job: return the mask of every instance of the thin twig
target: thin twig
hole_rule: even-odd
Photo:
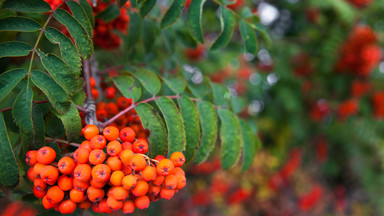
[[[51,141],[60,143],[73,146],[76,147],[80,147],[80,144],[76,143],[69,143],[68,141],[60,139],[48,137],[45,137],[46,142],[47,141]]]
[[[87,99],[92,99],[93,101],[93,97],[90,82],[90,68],[89,61],[85,59],[82,60],[83,68],[83,73],[86,86],[86,95]]]

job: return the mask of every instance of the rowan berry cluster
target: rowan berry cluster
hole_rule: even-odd
[[[170,200],[178,190],[185,187],[186,183],[185,172],[180,167],[185,163],[185,156],[180,152],[174,152],[169,159],[159,155],[152,159],[145,155],[149,147],[146,139],[136,138],[136,133],[132,128],[126,127],[121,130],[113,126],[107,126],[100,135],[98,126],[88,125],[81,130],[86,139],[71,156],[64,156],[55,164],[56,153],[53,148],[46,146],[26,153],[26,162],[30,167],[27,173],[28,177],[34,184],[33,192],[35,196],[42,199],[42,204],[47,209],[54,209],[64,214],[73,213],[77,208],[86,209],[92,207],[93,211],[100,213],[111,213],[120,209],[124,213],[132,213],[135,208],[144,209],[148,208],[151,201],[156,201],[161,198]]]

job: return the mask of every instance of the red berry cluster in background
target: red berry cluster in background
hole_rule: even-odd
[[[28,178],[34,183],[33,193],[38,198],[42,199],[43,206],[47,209],[54,209],[63,214],[73,213],[77,208],[86,209],[92,207],[93,211],[100,213],[110,213],[120,210],[124,213],[132,213],[135,208],[142,209],[148,208],[151,201],[156,201],[161,198],[170,200],[176,192],[186,186],[185,172],[180,167],[185,163],[185,156],[180,152],[174,152],[168,159],[160,155],[151,160],[146,154],[149,147],[146,139],[136,138],[136,133],[132,128],[126,127],[121,130],[113,126],[106,127],[100,136],[98,127],[94,125],[88,125],[81,130],[86,139],[71,156],[64,156],[55,164],[56,154],[55,150],[48,146],[43,147],[38,150],[32,150],[26,153],[26,162],[30,167],[27,173]]]
[[[311,74],[313,70],[311,64],[310,57],[307,53],[303,52],[300,53],[292,57],[291,62],[291,63],[293,67],[294,74],[298,76],[307,76]]]
[[[366,26],[362,26],[358,25],[354,29],[349,38],[346,42],[342,47],[339,60],[336,65],[336,70],[340,72],[347,72],[354,75],[358,75],[364,77],[369,76],[374,68],[378,65],[382,57],[382,52],[380,47],[377,43],[377,38],[374,31],[370,27]]]
[[[299,199],[298,207],[303,211],[307,211],[313,208],[314,205],[319,202],[322,197],[323,193],[323,188],[320,186],[314,186],[309,193],[302,195]]]
[[[380,119],[384,118],[384,92],[382,91],[378,91],[380,92],[375,92],[372,96],[373,109],[374,115],[376,118],[380,118]]]
[[[367,6],[371,4],[372,2],[372,0],[346,0],[353,5],[358,8],[362,8]]]
[[[55,10],[56,8],[57,7],[64,2],[62,1],[64,0],[44,0],[51,6],[52,10]]]

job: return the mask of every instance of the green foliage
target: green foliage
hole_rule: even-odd
[[[119,90],[123,95],[124,96],[128,98],[132,98],[134,102],[136,102],[140,99],[141,95],[141,89],[137,86],[136,85],[135,80],[131,77],[122,75],[122,76],[113,77],[112,79],[114,83]]]
[[[115,4],[110,4],[110,5],[96,16],[97,20],[99,18],[104,20],[107,23],[113,20],[119,16],[120,12],[119,7]]]
[[[19,12],[32,13],[39,13],[52,11],[50,6],[46,1],[42,0],[27,0],[29,1],[21,0],[6,0],[3,5],[4,8],[6,8],[14,10]]]
[[[81,6],[77,2],[73,1],[68,1],[67,4],[71,11],[73,16],[83,27],[87,32],[90,37],[92,38],[93,32],[93,28],[89,18],[86,13]],[[116,14],[119,14],[119,10],[118,13]]]
[[[32,32],[40,30],[41,28],[40,24],[36,21],[32,19],[25,17],[5,17],[7,18],[0,19],[0,31],[9,31],[28,32]]]
[[[14,69],[12,70],[11,70],[1,74],[0,77],[0,101],[2,101],[16,86],[24,77],[27,73],[28,72],[24,69]]]
[[[18,41],[12,41],[10,42],[5,42],[0,44],[0,58],[5,57],[13,57],[26,56],[32,51],[32,47],[27,43]]]
[[[188,11],[187,21],[191,34],[196,40],[197,41],[204,44],[204,40],[202,32],[201,19],[202,21],[203,6],[206,1],[207,0],[193,0],[195,1],[191,1]]]
[[[66,113],[62,114],[58,113],[54,110],[53,111],[57,117],[61,120],[66,132],[67,140],[70,142],[74,140],[80,135],[82,127],[81,123],[81,119],[78,111],[75,105],[72,103],[69,109]]]
[[[232,37],[234,30],[236,22],[235,21],[235,16],[232,10],[228,9],[224,6],[220,6],[220,18],[221,28],[221,32],[219,36],[213,44],[211,48],[213,50],[224,47],[228,44]]]
[[[242,19],[239,23],[239,29],[244,43],[245,51],[252,54],[256,54],[257,50],[257,37],[255,32],[249,24],[243,20]]]
[[[152,94],[155,95],[160,91],[161,87],[161,83],[159,78],[151,71],[147,69],[138,69],[138,70],[132,73],[131,74],[136,77],[147,91]]]
[[[156,4],[156,0],[143,0],[141,4],[140,5],[140,15],[141,17],[145,17],[152,9],[155,5]]]
[[[161,28],[166,28],[173,24],[178,18],[180,15],[183,8],[185,4],[186,0],[173,0],[172,4],[164,15],[161,21]]]

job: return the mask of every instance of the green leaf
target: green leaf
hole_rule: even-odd
[[[40,30],[41,28],[40,24],[34,20],[29,18],[23,17],[9,17],[1,19],[0,20],[0,31],[11,31],[28,32],[32,32]]]
[[[74,45],[71,40],[60,31],[56,29],[51,27],[47,27],[44,32],[45,35],[48,39],[51,42],[59,45],[61,55],[63,59],[70,68],[77,76],[80,75],[80,69],[81,65],[82,65],[80,56],[79,56],[77,48]]]
[[[180,97],[182,98],[178,98],[178,103],[183,122],[185,131],[186,139],[186,150],[184,154],[187,162],[191,161],[194,156],[196,153],[199,146],[200,138],[200,127],[196,106],[188,97],[184,96]]]
[[[207,0],[192,0],[188,9],[187,20],[187,24],[191,33],[191,34],[194,38],[196,40],[201,43],[204,43],[204,38],[203,38],[201,22],[202,18],[203,6],[206,1]]]
[[[38,104],[33,104],[32,111],[32,116],[34,131],[34,138],[32,144],[32,146],[36,149],[41,147],[44,146],[45,140],[45,131],[44,118],[43,113],[41,109]]]
[[[143,18],[150,12],[155,5],[156,4],[156,0],[145,0],[141,3],[140,8],[140,16]]]
[[[156,110],[150,105],[145,103],[140,103],[135,109],[139,116],[141,120],[143,127],[150,131],[150,135],[148,138],[148,142],[150,145],[150,155],[154,157],[158,155],[166,155],[167,151],[167,135],[164,123]]]
[[[83,27],[87,32],[92,39],[93,31],[92,25],[87,15],[81,6],[77,2],[73,1],[69,1],[65,4],[67,4],[71,11],[73,16]]]
[[[255,23],[255,24],[251,26],[258,31],[265,42],[268,48],[270,48],[272,46],[272,42],[270,37],[268,33],[267,32],[266,28],[261,24],[259,23]]]
[[[186,139],[183,122],[180,113],[175,104],[172,100],[168,98],[163,96],[156,100],[156,103],[164,117],[166,123],[168,134],[168,156],[175,152],[181,152],[185,151],[186,143]]]
[[[177,29],[176,34],[178,39],[184,46],[192,48],[196,48],[197,47],[197,43],[195,39],[190,35],[188,31],[178,30]]]
[[[63,114],[62,114],[55,112],[54,113],[57,117],[61,119],[62,123],[64,126],[66,132],[67,140],[70,142],[79,137],[82,128],[81,119],[78,111],[75,105],[71,103],[71,106],[67,112]]]
[[[255,138],[256,135],[252,132],[250,125],[245,121],[240,119],[241,132],[243,147],[243,154],[242,171],[244,171],[249,168],[252,164],[253,161],[256,154],[256,143],[257,145]]]
[[[214,50],[225,47],[228,44],[232,37],[235,27],[236,23],[235,19],[234,14],[231,9],[227,9],[224,5],[220,7],[220,14],[221,32],[219,36],[216,40],[211,47],[211,50]]]
[[[128,29],[127,43],[128,49],[130,49],[135,45],[137,44],[141,37],[142,27],[141,23],[142,21],[138,13],[137,13],[130,11],[129,12],[130,18],[129,31]]]
[[[16,11],[28,13],[39,13],[52,11],[50,6],[46,1],[42,0],[8,0],[4,2],[3,7],[4,8],[8,8]]]
[[[131,74],[137,78],[145,89],[150,93],[154,95],[155,95],[160,91],[161,87],[161,83],[159,79],[156,74],[151,71],[147,69],[140,68],[138,70]]]
[[[86,58],[90,57],[93,52],[93,46],[91,38],[89,36],[86,31],[78,21],[69,14],[69,13],[62,9],[58,9],[54,14],[54,18],[64,25],[67,29],[70,34],[73,38],[75,42],[77,47],[80,51],[81,55],[85,58]]]
[[[25,69],[14,69],[1,74],[0,75],[0,101],[2,101],[16,86],[22,79],[26,76],[27,72]]]
[[[27,131],[31,131],[33,132],[32,109],[32,104],[33,94],[31,89],[28,84],[19,94],[16,99],[13,106],[12,113],[14,119],[16,124],[22,129]]]
[[[177,94],[181,94],[185,89],[187,84],[185,80],[185,79],[182,78],[177,76],[178,77],[162,78],[164,82],[173,92]]]
[[[12,41],[8,42],[0,43],[0,58],[5,57],[10,57],[27,56],[30,52],[32,50],[32,46],[31,46],[27,43],[19,41]]]
[[[0,144],[1,142],[0,149],[0,185],[8,187],[13,187],[17,185],[19,181],[19,169],[16,160],[16,158],[13,152],[9,137],[7,131],[3,116],[3,113],[0,113]]]
[[[32,71],[31,76],[31,78],[33,82],[38,88],[44,92],[44,93],[48,98],[48,99],[57,112],[64,114],[70,107],[71,105],[69,96],[68,96],[63,88],[59,85],[50,77],[46,74],[40,71]]]
[[[235,165],[240,158],[242,145],[241,130],[239,120],[235,114],[230,111],[226,109],[218,109],[218,115],[220,119],[221,123],[220,131],[221,149],[221,163],[223,169],[228,169]]]
[[[122,75],[122,76],[113,77],[112,79],[114,83],[118,89],[123,95],[124,97],[128,98],[132,98],[134,102],[136,102],[140,99],[141,95],[141,88],[135,84],[135,80],[131,77]]]
[[[191,81],[188,82],[188,87],[192,93],[194,95],[199,98],[202,98],[210,92],[210,86],[209,82],[210,82],[208,78],[204,77],[202,82],[200,84],[196,84]]]
[[[48,137],[63,137],[65,134],[65,130],[61,120],[55,115],[51,112],[50,113],[49,112],[45,118],[45,121],[47,125],[55,125],[55,127],[47,127],[46,129],[46,133]]]
[[[92,26],[96,25],[95,24],[93,12],[91,5],[86,1],[88,0],[79,0],[80,5],[83,9],[87,16]]]
[[[144,44],[144,47],[146,52],[150,52],[154,46],[155,43],[158,35],[159,34],[159,30],[157,24],[153,21],[146,19],[143,22],[143,27],[142,32],[143,30],[142,36]]]
[[[202,135],[199,149],[198,149],[194,159],[194,163],[201,163],[205,161],[208,157],[214,148],[217,140],[218,126],[218,121],[216,113],[213,104],[207,101],[197,101],[197,108],[201,127],[201,131]]]
[[[255,32],[252,28],[246,21],[242,20],[240,20],[239,27],[241,36],[244,42],[245,51],[248,53],[254,54],[255,55],[257,51],[257,37]]]
[[[164,15],[161,21],[161,28],[166,28],[173,24],[178,18],[180,16],[181,12],[184,7],[186,0],[173,0],[172,4]]]
[[[115,4],[110,4],[106,9],[96,15],[97,20],[98,19],[102,19],[103,20],[107,23],[115,19],[120,16],[120,11],[119,7]]]
[[[37,52],[40,57],[42,63],[45,68],[56,82],[70,95],[71,95],[75,92],[77,88],[77,84],[76,77],[72,72],[68,66],[58,57],[53,54],[45,54],[37,49]]]
[[[215,105],[222,106],[229,106],[229,104],[231,96],[227,87],[221,84],[211,82],[211,86],[213,97],[213,101]]]

